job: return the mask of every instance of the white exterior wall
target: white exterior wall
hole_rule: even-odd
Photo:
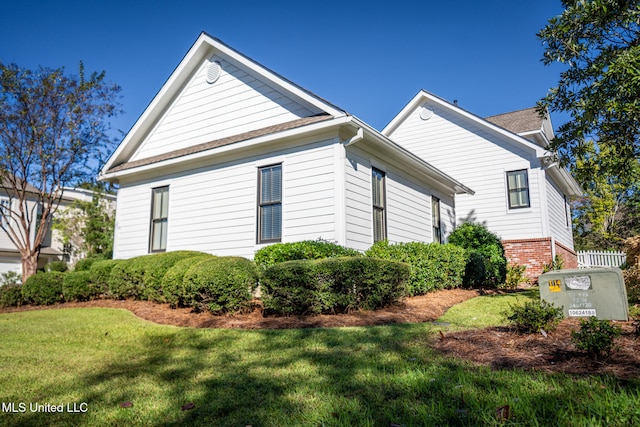
[[[256,250],[263,246],[256,243],[257,220],[257,191],[258,167],[282,163],[283,192],[282,196],[283,216],[282,242],[321,238],[329,240],[335,240],[334,155],[333,144],[337,142],[337,138],[328,138],[321,141],[306,141],[295,147],[282,149],[262,155],[230,161],[205,168],[184,172],[175,172],[161,179],[156,179],[121,187],[118,196],[118,208],[116,212],[116,241],[114,247],[114,258],[128,258],[148,253],[152,188],[169,185],[169,201],[167,251],[187,249],[212,253],[218,255],[231,255],[252,258]]]
[[[546,236],[543,200],[540,196],[544,186],[544,175],[533,152],[517,146],[473,123],[434,105],[429,105],[435,114],[428,120],[422,120],[419,116],[419,111],[415,111],[389,136],[396,142],[464,184],[474,189],[475,195],[458,195],[455,202],[457,222],[469,219],[485,223],[488,228],[504,239],[516,239],[542,237]],[[506,171],[528,169],[531,208],[522,209],[508,209]]]
[[[563,194],[546,174],[546,189],[549,215],[549,219],[551,235],[559,242],[573,250],[573,241],[569,206],[566,202]]]
[[[321,112],[316,108],[304,104],[299,100],[295,101],[291,99],[222,58],[216,55],[212,60],[220,62],[222,69],[219,79],[213,84],[207,83],[206,78],[209,61],[205,60],[140,146],[129,161],[146,158],[198,144],[204,143],[312,115]]]
[[[357,146],[347,148],[345,167],[346,202],[345,206],[346,224],[346,245],[362,251],[368,249],[373,243],[372,215],[373,217],[371,179],[371,168],[374,167],[385,172],[386,192],[386,202],[387,238],[392,243],[413,241],[432,242],[432,229],[431,190],[394,166],[387,163]],[[452,226],[450,221],[453,203],[452,197],[443,197],[435,193],[434,196],[441,198],[441,205],[443,228],[451,230]]]

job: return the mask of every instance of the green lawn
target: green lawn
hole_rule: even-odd
[[[0,315],[0,398],[4,411],[0,416],[0,425],[172,426],[177,425],[228,426],[379,426],[516,425],[617,426],[640,425],[640,382],[601,377],[576,377],[512,370],[496,371],[438,355],[428,344],[441,325],[417,324],[372,327],[261,331],[191,329],[157,325],[140,320],[127,311],[95,308],[34,311]],[[469,320],[451,320],[460,306],[471,318],[475,309],[488,316],[488,308],[463,308],[487,298],[492,309],[505,303],[498,297],[482,297],[457,307],[442,318],[456,328],[465,327]],[[30,411],[30,404],[68,405],[87,412],[42,413]],[[511,419],[500,425],[495,409],[503,405],[511,405]],[[8,413],[9,403],[26,405],[25,413]],[[189,411],[180,409],[189,402],[196,406]],[[132,402],[132,407],[122,408],[121,402]]]

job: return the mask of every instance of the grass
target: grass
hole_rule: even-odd
[[[0,403],[27,404],[25,413],[0,413],[0,425],[165,426],[191,425],[242,426],[388,426],[392,424],[407,426],[465,425],[474,426],[510,425],[613,426],[640,425],[640,381],[625,382],[601,376],[575,377],[514,370],[492,370],[438,355],[428,345],[437,327],[428,323],[357,328],[241,331],[237,330],[193,329],[157,325],[140,320],[127,311],[95,308],[35,311],[0,315]],[[29,411],[30,403],[87,405],[87,413],[44,413]],[[494,310],[504,304],[501,297],[482,297],[483,303],[467,311],[484,310],[481,318],[487,316],[485,302]],[[499,424],[496,407],[511,405],[511,419]],[[464,327],[470,320],[452,320],[456,327]],[[189,402],[196,406],[189,411],[180,409]],[[132,407],[122,408],[121,402],[132,402]],[[457,309],[445,314],[452,319]]]
[[[477,328],[483,328],[504,325],[505,321],[504,313],[509,311],[510,307],[516,305],[523,304],[528,301],[536,301],[540,298],[538,288],[533,288],[522,292],[491,295],[471,299],[450,308],[438,321],[449,324],[449,330],[457,330]]]

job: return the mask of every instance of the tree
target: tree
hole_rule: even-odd
[[[115,219],[115,211],[104,197],[105,191],[104,185],[94,184],[86,186],[82,185],[79,186],[92,190],[94,193],[91,201],[76,200],[66,209],[54,217],[53,228],[59,231],[62,243],[69,246],[74,254],[89,257],[103,257],[109,260],[112,256]]]
[[[634,171],[637,167],[640,156],[640,57],[640,2],[636,0],[563,0],[564,13],[551,19],[537,35],[546,46],[543,61],[547,65],[556,62],[564,63],[568,68],[561,73],[559,82],[538,105],[542,111],[546,108],[553,112],[568,112],[571,116],[571,120],[559,128],[550,148],[558,153],[565,163],[572,163],[590,157],[591,164],[598,164],[599,172],[615,179],[628,188],[634,183]]]
[[[89,78],[85,78],[84,66],[80,64],[78,76],[66,75],[63,68],[56,69],[42,68],[33,71],[14,64],[7,65],[0,63],[0,174],[1,184],[0,193],[8,202],[2,205],[0,211],[0,226],[21,254],[23,281],[36,272],[41,246],[49,228],[52,216],[57,210],[65,186],[71,186],[81,181],[87,181],[95,175],[97,166],[112,149],[112,144],[107,135],[109,126],[106,120],[119,112],[117,97],[120,88],[105,81],[105,73],[92,73]]]

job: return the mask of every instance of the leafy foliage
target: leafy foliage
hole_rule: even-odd
[[[269,267],[263,274],[261,281],[262,298],[265,310],[281,314],[312,314],[345,312],[358,309],[373,309],[387,306],[396,302],[406,294],[405,283],[410,273],[409,265],[394,261],[365,257],[339,257],[320,260],[298,260],[281,263]]]
[[[180,260],[167,270],[161,281],[161,286],[164,298],[172,308],[181,307],[186,307],[188,298],[187,290],[184,284],[184,277],[187,272],[198,263],[208,259],[213,258],[213,255],[202,255]]]
[[[533,302],[529,301],[522,305],[514,306],[510,306],[510,313],[506,313],[509,321],[520,333],[537,333],[542,329],[546,331],[550,331],[555,329],[564,316],[562,307],[555,307],[554,305],[543,300]]]
[[[625,240],[624,245],[626,253],[626,262],[628,266],[627,268],[623,270],[623,274],[629,302],[635,304],[640,303],[640,235]]]
[[[40,305],[48,305],[63,302],[62,285],[65,273],[54,271],[50,272],[40,272],[29,277],[22,286],[22,292],[25,302]]]
[[[556,254],[548,263],[543,264],[542,268],[542,272],[544,273],[557,270],[562,270],[564,267],[564,260],[561,256]]]
[[[21,275],[18,273],[14,271],[5,271],[7,272],[0,273],[0,286],[15,285],[17,285],[21,283]]]
[[[504,282],[506,278],[507,262],[504,252],[504,248],[498,236],[490,231],[482,224],[471,223],[467,222],[459,226],[453,230],[449,237],[449,243],[464,248],[467,252],[467,262],[463,282],[465,286],[475,287],[488,286],[496,287]]]
[[[95,175],[94,165],[101,163],[103,155],[110,153],[112,145],[106,134],[108,127],[105,120],[118,112],[116,97],[120,88],[105,82],[105,73],[93,73],[87,79],[81,63],[78,76],[66,75],[63,68],[56,69],[40,68],[36,71],[22,68],[17,65],[0,63],[0,176],[6,196],[10,198],[16,208],[3,209],[0,213],[3,219],[1,227],[21,254],[23,265],[23,281],[36,272],[39,249],[50,227],[50,219],[57,209],[65,186],[72,186]],[[37,230],[34,237],[30,236],[32,230]]]
[[[602,173],[610,177],[618,177],[620,181],[631,182],[628,175],[637,165],[640,154],[640,146],[638,139],[640,132],[640,104],[636,101],[640,90],[640,6],[636,1],[622,0],[593,0],[587,1],[563,0],[564,11],[561,15],[551,18],[546,26],[537,35],[546,45],[543,62],[547,64],[558,62],[565,64],[568,68],[561,73],[559,83],[540,104],[552,111],[563,111],[571,114],[572,120],[560,127],[551,145],[566,159],[582,159],[587,152],[589,141],[595,141],[597,146],[596,153]]]
[[[18,284],[6,284],[0,287],[0,307],[21,306],[23,302],[22,289],[22,285]]]
[[[45,265],[45,271],[49,272],[50,271],[66,272],[68,269],[66,262],[62,261],[52,261]]]
[[[611,321],[594,317],[580,320],[580,331],[572,331],[571,336],[571,341],[575,344],[577,349],[584,351],[591,355],[595,360],[608,358],[614,349],[615,338],[621,335],[621,327],[611,324]]]
[[[411,267],[411,275],[407,282],[407,290],[410,295],[421,295],[435,290],[455,288],[461,286],[465,269],[466,259],[465,250],[455,245],[447,244],[443,245],[435,243],[428,244],[417,242],[390,244],[386,240],[377,242],[365,252],[365,256],[408,263]]]
[[[102,294],[102,289],[99,287],[94,285],[91,272],[87,271],[73,271],[65,274],[64,277],[62,287],[62,292],[65,301],[85,301],[93,299]]]
[[[294,260],[315,259],[319,259],[346,256],[358,256],[361,254],[356,250],[344,247],[334,243],[322,240],[309,240],[289,243],[277,243],[262,248],[255,253],[254,260],[258,266],[264,269],[278,263]]]
[[[105,197],[103,186],[95,185],[87,185],[88,189],[94,192],[91,201],[76,200],[67,208],[58,212],[54,219],[52,227],[60,233],[61,243],[70,245],[73,254],[88,257],[100,257],[108,259],[112,257],[113,249],[113,239],[115,220],[115,211]]]
[[[254,263],[247,259],[239,257],[212,257],[197,263],[185,273],[183,280],[185,291],[185,304],[197,311],[209,311],[215,314],[239,312],[250,307],[253,291],[257,288],[258,280],[258,271]]]
[[[522,283],[528,283],[529,280],[524,273],[525,273],[527,266],[525,265],[520,265],[513,263],[507,264],[507,270],[505,282],[499,287],[506,289],[515,289]]]

